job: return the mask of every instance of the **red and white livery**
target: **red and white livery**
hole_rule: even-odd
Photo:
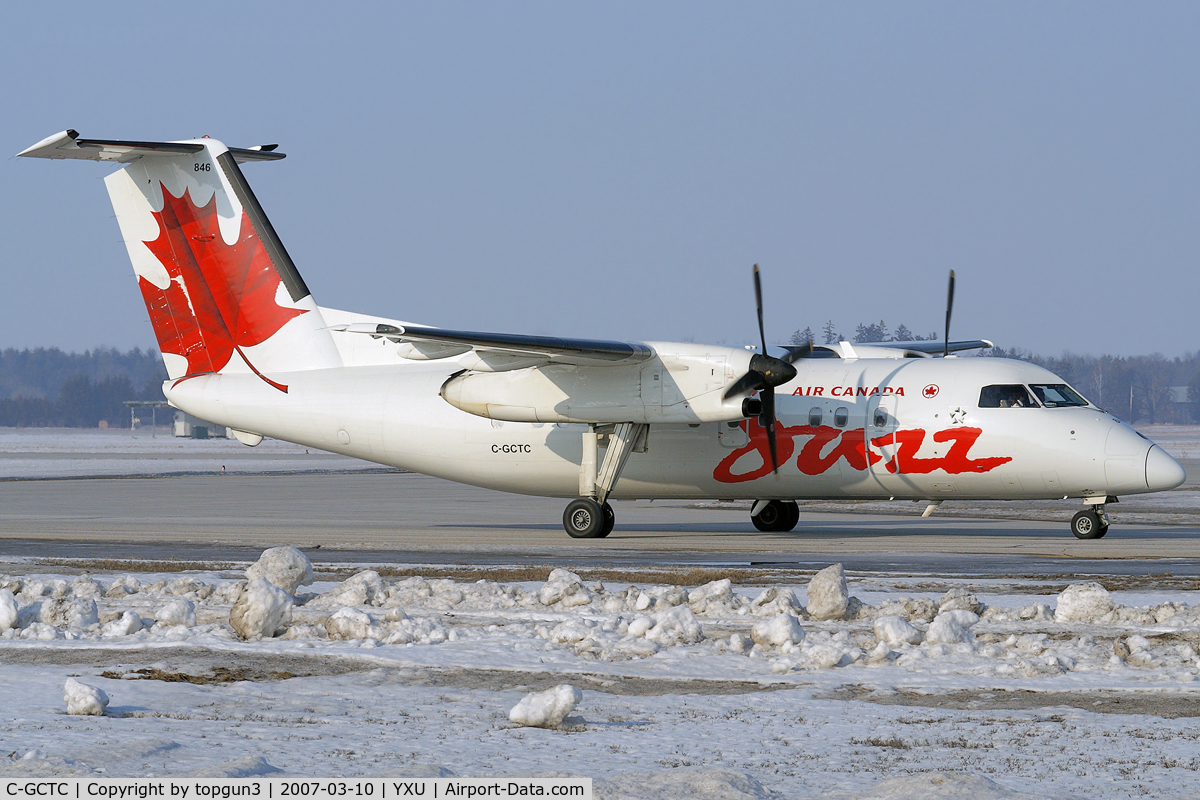
[[[1120,495],[1170,490],[1185,481],[1184,470],[1165,451],[1040,367],[1010,359],[930,357],[989,344],[984,341],[777,349],[772,353],[693,343],[600,341],[449,330],[323,308],[316,303],[242,174],[241,163],[283,159],[273,146],[233,149],[214,139],[162,142],[85,139],[69,129],[25,150],[19,156],[110,161],[122,166],[104,180],[169,374],[163,393],[173,406],[231,429],[248,446],[268,436],[461,482],[516,493],[570,498],[563,524],[572,537],[606,537],[614,528],[611,498],[740,498],[754,500],[752,519],[761,530],[791,530],[798,521],[797,499],[888,498],[929,501],[929,512],[944,500],[1077,498],[1086,504],[1071,523],[1076,537],[1101,538],[1108,528],[1105,504]]]

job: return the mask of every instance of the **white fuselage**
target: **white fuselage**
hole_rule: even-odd
[[[1179,466],[1133,429],[1097,407],[980,408],[980,387],[995,384],[1063,383],[1050,372],[1025,362],[983,358],[935,359],[862,358],[801,360],[795,380],[777,389],[780,477],[771,476],[765,436],[754,420],[651,425],[646,451],[633,453],[612,492],[614,498],[699,498],[800,499],[804,498],[1007,499],[1094,497],[1155,491],[1178,484]],[[438,392],[459,367],[452,360],[321,369],[271,376],[289,389],[284,395],[252,374],[208,374],[166,384],[166,395],[174,405],[201,418],[238,429],[469,484],[522,494],[577,497],[585,423],[508,422],[472,415],[450,405]],[[1159,456],[1175,467],[1161,475]]]

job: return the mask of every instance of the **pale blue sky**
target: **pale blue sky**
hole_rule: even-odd
[[[244,169],[319,304],[455,328],[618,339],[680,339],[735,344],[756,341],[750,267],[762,264],[769,340],[782,341],[796,328],[834,320],[844,334],[879,318],[920,331],[941,330],[947,272],[958,270],[954,335],[1045,352],[1179,353],[1200,348],[1195,306],[1200,290],[1200,5],[1192,3],[756,3],[283,4],[130,2],[116,6],[23,3],[6,9],[0,37],[0,150],[6,157],[67,126],[95,138],[175,139],[207,134],[238,147],[277,141],[288,159]],[[1,186],[4,285],[0,347],[153,346],[154,340],[100,179],[109,166],[8,158]]]

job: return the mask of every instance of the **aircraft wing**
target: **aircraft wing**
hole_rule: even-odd
[[[861,343],[857,344],[845,342],[835,345],[805,345],[801,346],[787,345],[781,347],[789,354],[783,358],[792,364],[802,359],[825,358],[855,358],[859,357],[896,358],[929,357],[942,354],[946,349],[941,341],[917,341]],[[952,352],[995,347],[993,343],[987,340],[951,341],[948,350]]]
[[[418,326],[371,323],[352,323],[332,326],[331,330],[367,334],[375,338],[386,338],[399,344],[401,356],[414,360],[432,360],[466,355],[460,361],[464,367],[480,371],[497,372],[555,363],[583,366],[614,366],[640,363],[654,357],[654,350],[647,345],[627,342],[464,331]]]

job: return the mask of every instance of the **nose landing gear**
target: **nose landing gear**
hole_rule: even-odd
[[[1109,527],[1108,517],[1103,504],[1098,504],[1091,508],[1081,511],[1074,515],[1071,524],[1071,531],[1077,539],[1099,539],[1104,537]]]

